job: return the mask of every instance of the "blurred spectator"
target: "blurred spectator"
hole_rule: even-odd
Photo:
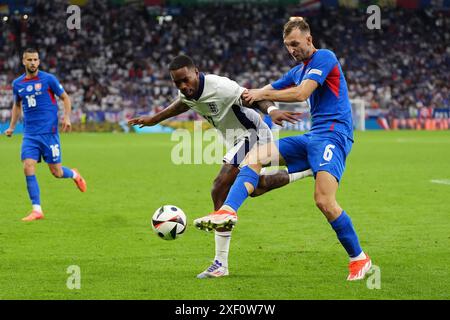
[[[82,10],[81,30],[68,31],[63,17],[69,1],[52,1],[38,0],[33,14],[27,21],[12,17],[9,22],[1,24],[0,39],[0,108],[10,109],[12,104],[11,81],[23,72],[20,57],[23,48],[31,46],[39,49],[43,69],[56,74],[72,98],[74,109],[82,112],[132,110],[136,113],[154,112],[177,96],[177,91],[170,78],[167,67],[172,58],[183,52],[193,57],[201,71],[230,77],[246,87],[260,87],[275,80],[291,67],[293,62],[283,45],[282,28],[290,15],[295,15],[297,8],[253,5],[216,5],[182,8],[180,15],[174,16],[172,21],[161,24],[140,5],[116,6],[105,0],[91,1]],[[370,30],[366,28],[367,14],[362,10],[338,9],[321,11],[319,15],[308,18],[316,47],[333,49],[341,61],[349,86],[350,98],[363,98],[370,108],[390,110],[393,116],[405,117],[418,116],[422,108],[444,108],[450,108],[448,83],[450,78],[447,68],[450,64],[450,18],[442,12],[430,10],[418,11],[399,9],[382,9],[382,30]],[[7,114],[1,113],[3,119]]]

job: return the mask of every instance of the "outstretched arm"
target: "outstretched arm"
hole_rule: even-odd
[[[249,103],[253,103],[257,101],[268,100],[283,102],[302,102],[308,99],[312,92],[317,88],[319,84],[314,80],[309,79],[305,80],[298,86],[282,90],[277,90],[271,89],[267,86],[261,89],[255,89],[249,90],[243,94],[244,99]]]
[[[11,118],[9,128],[5,131],[5,135],[8,137],[11,137],[15,129],[17,122],[20,118],[22,110],[21,101],[18,101],[13,103]]]
[[[300,120],[296,117],[302,114],[298,112],[296,112],[283,110],[279,110],[275,105],[273,101],[266,100],[258,101],[254,102],[256,103],[251,104],[244,99],[244,96],[247,91],[245,91],[242,95],[243,100],[243,104],[248,107],[255,108],[259,109],[262,113],[267,114],[271,117],[273,122],[278,125],[282,126],[282,121],[287,121],[291,123],[294,123]],[[269,90],[273,89],[270,84],[263,87]]]
[[[262,88],[261,89],[269,90],[273,90],[274,89],[272,85],[271,84],[267,84],[269,85],[266,85]]]
[[[191,109],[186,105],[178,98],[178,99],[174,101],[166,108],[160,112],[156,114],[149,116],[143,116],[136,118],[130,119],[127,124],[134,125],[140,125],[141,128],[145,126],[153,126],[165,120],[183,113]]]

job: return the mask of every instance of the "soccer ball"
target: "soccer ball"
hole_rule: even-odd
[[[179,208],[175,206],[171,205],[164,205],[156,210],[152,218],[152,227],[156,234],[161,238],[165,240],[174,240],[181,235],[182,235],[186,228],[186,216],[183,211]]]

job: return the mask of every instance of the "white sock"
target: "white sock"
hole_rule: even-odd
[[[355,261],[362,260],[366,259],[366,256],[364,252],[361,252],[357,257],[351,258],[350,256],[350,260],[351,262]]]
[[[72,169],[73,175],[73,179],[76,179],[78,176],[78,174],[73,170]]]
[[[278,166],[266,166],[268,167],[263,167],[260,172],[259,175],[263,175],[268,174],[266,175],[274,174],[278,171],[280,170],[284,170],[287,171],[287,168],[281,168]]]
[[[228,268],[228,257],[231,238],[231,231],[222,232],[216,231],[215,232],[215,256],[214,260],[218,260],[224,267]]]
[[[37,211],[41,213],[42,213],[42,209],[40,205],[32,205],[32,209],[35,211]]]
[[[291,183],[297,181],[297,180],[305,178],[313,175],[313,173],[311,169],[309,169],[301,172],[297,172],[295,173],[289,174],[289,183]]]

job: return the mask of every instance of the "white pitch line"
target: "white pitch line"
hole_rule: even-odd
[[[431,183],[442,184],[446,185],[450,185],[450,179],[442,179],[440,180],[430,180]]]

